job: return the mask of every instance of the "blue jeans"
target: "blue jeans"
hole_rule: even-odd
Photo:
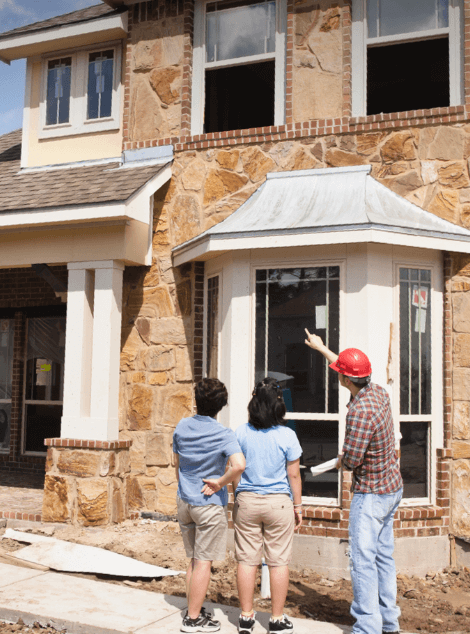
[[[382,631],[393,632],[399,631],[399,622],[400,610],[396,603],[397,588],[395,563],[393,557],[394,546],[393,527],[393,519],[404,490],[400,489],[397,493],[390,494],[354,493],[350,511],[349,524],[349,542],[350,568],[354,598],[351,607],[351,614],[356,620],[352,630],[353,634],[381,634]]]

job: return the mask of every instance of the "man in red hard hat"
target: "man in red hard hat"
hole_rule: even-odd
[[[353,471],[353,496],[349,517],[349,542],[350,568],[354,597],[351,608],[351,614],[356,620],[352,630],[353,634],[383,634],[398,633],[400,610],[396,604],[396,573],[394,559],[393,518],[402,496],[403,486],[397,454],[395,448],[395,437],[389,396],[384,389],[370,381],[372,369],[368,358],[361,350],[349,348],[336,355],[324,345],[320,337],[311,334],[306,330],[307,338],[305,344],[324,355],[330,363],[330,367],[338,373],[340,384],[351,392],[346,421],[345,438],[339,464]]]

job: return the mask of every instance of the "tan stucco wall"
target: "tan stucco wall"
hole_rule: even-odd
[[[25,132],[28,139],[28,154],[27,167],[31,167],[60,164],[78,161],[103,159],[119,157],[122,151],[122,127],[118,130],[97,133],[93,133],[49,139],[39,139],[38,134],[40,123],[40,110],[42,63],[39,61],[32,64],[29,134]]]

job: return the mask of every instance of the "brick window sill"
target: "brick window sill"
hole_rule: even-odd
[[[107,450],[124,449],[128,448],[132,445],[132,440],[118,441],[109,441],[87,440],[76,439],[54,438],[49,439],[45,439],[44,444],[49,447],[62,447],[75,448],[98,449],[109,449]]]

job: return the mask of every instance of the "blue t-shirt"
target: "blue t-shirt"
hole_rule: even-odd
[[[235,453],[241,453],[241,449],[233,431],[225,427],[209,416],[196,415],[181,420],[176,427],[173,437],[173,452],[179,455],[179,483],[177,493],[182,500],[194,506],[202,506],[212,504],[224,506],[228,504],[228,495],[226,487],[209,497],[200,492],[204,485],[203,479],[215,479],[221,477],[224,473],[228,458]]]
[[[235,433],[246,460],[246,467],[236,491],[237,494],[243,491],[248,491],[261,494],[286,493],[292,496],[287,474],[286,462],[298,459],[303,452],[295,432],[286,426],[278,426],[257,430],[248,423],[238,427]]]

